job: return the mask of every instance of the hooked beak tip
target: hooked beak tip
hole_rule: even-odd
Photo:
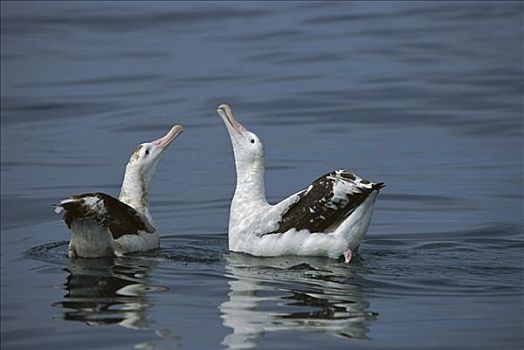
[[[184,131],[184,129],[182,125],[174,125],[166,135],[161,138],[157,140],[152,142],[154,145],[158,146],[163,149],[167,148],[173,141],[174,139]]]
[[[217,111],[221,111],[225,113],[231,112],[231,109],[229,105],[225,104],[221,104],[220,106],[219,104]]]
[[[218,106],[217,112],[224,122],[228,131],[236,131],[237,133],[241,133],[241,132],[246,129],[239,123],[236,120],[229,105],[225,104],[222,104]]]

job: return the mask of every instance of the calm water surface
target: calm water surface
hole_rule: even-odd
[[[251,348],[274,349],[520,349],[524,347],[524,227],[523,5],[519,3],[356,2],[223,3],[89,3],[1,2],[1,343],[5,349],[244,349]],[[232,151],[227,133],[215,111],[219,103],[231,103],[239,119],[259,134],[265,143],[267,197],[274,202],[306,186],[319,175],[344,167],[372,180],[388,184],[377,200],[374,217],[359,257],[349,267],[337,260],[301,257],[258,258],[227,252],[228,207],[235,181]],[[186,125],[186,131],[166,154],[153,181],[151,190],[152,212],[163,242],[160,251],[118,259],[70,260],[65,256],[69,232],[52,209],[52,204],[71,194],[98,190],[117,196],[125,163],[135,145],[161,136],[174,122]]]

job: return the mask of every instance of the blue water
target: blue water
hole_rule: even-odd
[[[523,3],[495,2],[127,2],[1,2],[1,346],[7,349],[214,349],[218,348],[307,349],[524,349],[524,46]],[[231,104],[239,120],[259,135],[265,144],[267,197],[274,202],[309,185],[317,176],[337,168],[351,169],[362,176],[388,185],[378,197],[372,223],[357,259],[348,266],[334,259],[299,257],[259,258],[227,252],[228,209],[235,182],[233,157],[227,132],[215,111],[219,103]],[[161,237],[161,250],[119,259],[69,260],[65,254],[69,232],[51,205],[72,194],[98,190],[117,196],[126,160],[136,144],[160,137],[175,123],[183,124],[187,131],[176,140],[160,164],[151,187],[152,214]]]

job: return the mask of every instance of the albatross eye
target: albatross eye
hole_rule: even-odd
[[[252,138],[250,142],[253,144],[255,143],[255,140],[253,139]]]
[[[148,150],[146,150],[145,153],[145,155],[149,155],[150,151]]]

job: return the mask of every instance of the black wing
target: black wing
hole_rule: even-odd
[[[307,229],[311,232],[324,232],[328,228],[339,223],[356,209],[373,191],[377,191],[385,185],[382,183],[372,183],[353,174],[353,173],[343,170],[337,170],[322,176],[312,183],[308,189],[298,194],[299,200],[295,203],[291,205],[283,215],[278,228],[274,231],[263,234],[283,233],[293,228],[297,230]]]
[[[138,231],[145,231],[151,233],[155,232],[155,228],[150,224],[146,218],[130,206],[109,195],[102,193],[88,193],[80,195],[73,196],[69,199],[63,201],[57,206],[65,209],[64,218],[66,225],[70,228],[73,221],[77,219],[90,219],[103,226],[107,227],[115,239],[127,234],[138,234]]]

